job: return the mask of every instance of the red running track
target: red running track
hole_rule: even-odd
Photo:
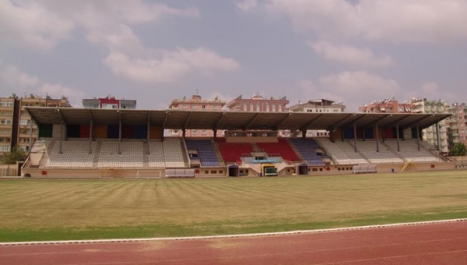
[[[39,245],[8,245],[0,246],[0,264],[36,264],[40,265],[67,264],[86,264],[90,265],[111,264],[171,264],[175,265],[186,264],[252,264],[256,265],[275,264],[314,264],[377,265],[395,264],[399,265],[410,264],[436,265],[445,264],[467,264],[467,222],[443,223],[340,231],[267,236],[226,238],[186,240],[162,240],[116,243],[45,244]]]

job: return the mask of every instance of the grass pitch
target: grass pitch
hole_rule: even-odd
[[[467,171],[448,171],[442,172],[363,175],[265,178],[123,180],[0,180],[0,242],[16,241],[155,237],[211,235],[284,231],[404,222],[459,218],[467,218]]]

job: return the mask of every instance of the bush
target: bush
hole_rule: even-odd
[[[467,152],[467,150],[465,144],[461,143],[455,143],[452,149],[451,150],[450,155],[453,156],[465,156]]]
[[[23,161],[26,159],[27,155],[25,151],[20,148],[16,147],[14,147],[10,152],[6,153],[4,157],[3,158],[3,163],[6,164],[16,164],[17,161]]]

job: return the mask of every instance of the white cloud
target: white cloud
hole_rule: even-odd
[[[426,98],[429,100],[442,100],[446,102],[459,102],[463,100],[458,98],[459,96],[451,93],[444,89],[440,89],[438,82],[430,81],[423,84],[418,88],[413,89],[408,91],[404,93],[406,99],[419,98]]]
[[[322,76],[315,82],[310,80],[302,80],[297,84],[305,98],[323,98],[338,101],[342,101],[347,106],[346,111],[350,112],[354,112],[358,111],[359,104],[365,104],[365,102],[370,102],[377,99],[386,98],[392,95],[397,95],[401,93],[401,89],[396,81],[392,79],[388,79],[377,75],[373,75],[364,71],[347,71],[337,74]]]
[[[339,38],[347,36],[353,36],[359,34],[363,25],[361,20],[358,15],[358,8],[344,0],[270,0],[265,4],[268,10],[285,13],[290,19],[295,30],[304,33],[310,32],[310,31],[319,33],[320,36],[328,39]]]
[[[25,73],[19,70],[16,66],[8,65],[2,65],[0,62],[0,78],[1,82],[4,87],[9,87],[16,88],[19,90],[24,90],[36,86],[40,83],[38,78]]]
[[[81,90],[65,86],[61,84],[44,82],[37,77],[24,72],[17,68],[16,66],[3,64],[0,60],[0,82],[2,85],[2,92],[2,96],[7,96],[13,93],[17,94],[19,96],[32,94],[42,96],[44,97],[48,95],[54,98],[59,98],[63,96],[68,97],[70,103],[81,105],[81,100],[86,94]]]
[[[242,0],[244,1],[237,2],[237,7],[242,10],[242,11],[247,12],[254,8],[258,5],[258,1],[256,0]]]
[[[463,0],[377,0],[361,0],[354,2],[343,0],[269,0],[262,5],[265,7],[286,14],[290,19],[295,30],[304,33],[314,32],[318,34],[321,39],[337,39],[363,37],[369,40],[399,43],[400,42],[418,42],[443,43],[463,41],[467,40],[467,24],[464,20],[467,16],[467,2]]]
[[[82,103],[81,104],[81,100],[85,98],[85,94],[83,91],[76,89],[64,86],[60,84],[56,84],[44,83],[39,87],[38,86],[37,90],[39,93],[47,95],[53,98],[60,98],[63,96],[67,97],[71,105],[75,107],[80,107]]]
[[[172,8],[164,4],[152,3],[140,0],[105,0],[93,1],[87,0],[77,1],[41,0],[36,2],[24,0],[21,5],[5,0],[0,0],[0,17],[2,13],[2,6],[6,17],[2,26],[2,17],[0,21],[0,29],[13,32],[10,37],[14,42],[23,42],[31,46],[41,45],[46,48],[52,48],[61,40],[71,36],[72,30],[77,27],[84,29],[84,34],[90,43],[104,47],[108,50],[108,55],[102,62],[116,74],[134,81],[154,83],[162,83],[173,82],[190,72],[197,71],[206,74],[210,74],[214,71],[229,71],[237,69],[239,65],[236,61],[220,56],[216,52],[203,48],[189,50],[183,49],[177,49],[170,51],[146,48],[134,31],[135,26],[143,24],[159,22],[161,18],[170,16],[196,18],[200,16],[199,11],[194,8]]]
[[[339,62],[344,63],[361,66],[370,67],[385,67],[393,64],[393,60],[390,56],[386,54],[382,54],[377,56],[368,48],[359,48],[352,46],[343,45],[337,46],[325,41],[321,41],[317,42],[308,42],[308,45],[312,48],[314,52],[322,56],[326,59]]]
[[[150,83],[167,83],[172,82],[192,71],[199,71],[205,74],[209,74],[215,71],[233,71],[239,69],[239,64],[235,61],[231,59],[222,57],[211,51],[201,48],[192,50],[179,49],[175,51],[160,51],[148,58],[130,57],[124,53],[113,52],[104,60],[104,64],[108,66],[115,74],[122,76],[131,80]]]
[[[0,34],[2,38],[0,45],[20,46],[35,50],[47,50],[53,48],[59,41],[71,38],[71,32],[76,24],[69,19],[61,17],[45,9],[36,2],[24,1],[20,1],[0,0]]]
[[[376,1],[372,0],[365,0],[360,3],[361,12],[361,16],[367,26],[365,30],[365,37],[371,40],[382,40],[392,42],[446,42],[465,41],[467,38],[467,25],[464,20],[467,16],[467,2],[463,0],[445,0],[441,1],[437,0],[393,0],[389,1],[381,0]]]

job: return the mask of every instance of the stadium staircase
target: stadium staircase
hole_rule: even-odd
[[[144,142],[143,145],[143,168],[147,169],[148,167],[149,169],[149,164],[148,151],[149,149],[148,142]]]
[[[357,151],[356,153],[362,157],[362,158],[366,160],[367,163],[371,163],[370,160],[370,158],[366,156],[364,152],[361,152],[359,148],[358,147],[357,145]],[[355,148],[353,143],[351,141],[347,140],[345,142],[350,145],[353,150]]]
[[[216,156],[221,166],[226,166],[226,164],[219,149],[219,147],[215,140],[212,139],[211,142],[213,147],[216,154]]]
[[[40,168],[44,168],[45,167],[47,162],[49,158],[49,152],[54,149],[53,148],[55,143],[55,139],[54,141],[53,139],[47,147],[44,153],[40,162]]]
[[[400,154],[397,150],[398,149],[394,149],[385,142],[380,142],[380,144],[381,144],[386,148],[392,152],[395,156],[399,158],[405,162],[408,160]]]
[[[93,166],[91,167],[96,168],[97,168],[98,163],[99,159],[99,156],[101,152],[102,146],[102,142],[100,141],[95,141],[97,142],[96,144],[95,153],[93,161]]]

